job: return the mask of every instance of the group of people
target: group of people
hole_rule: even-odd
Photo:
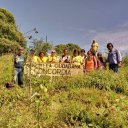
[[[40,51],[39,56],[35,55],[35,49],[31,49],[29,54],[25,61],[23,53],[24,53],[24,49],[22,48],[19,49],[18,54],[16,54],[14,58],[15,76],[15,83],[17,78],[18,80],[18,85],[22,87],[23,83],[23,75],[24,63],[28,64],[33,63],[37,64],[42,63],[72,63],[76,65],[82,65],[83,67],[83,72],[90,72],[94,70],[103,69],[105,69],[105,66],[108,61],[109,65],[109,69],[115,71],[113,72],[118,72],[118,69],[121,65],[122,57],[120,51],[114,48],[112,43],[108,43],[107,46],[109,52],[108,53],[107,59],[104,59],[101,52],[98,52],[98,44],[94,39],[89,50],[86,55],[84,48],[79,51],[78,49],[74,49],[72,55],[72,56],[68,54],[68,49],[65,48],[63,51],[63,52],[62,56],[57,56],[55,49],[51,50],[51,54],[48,56],[47,57],[43,51]]]

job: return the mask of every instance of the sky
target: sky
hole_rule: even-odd
[[[39,34],[32,33],[28,33],[33,35],[33,38],[43,39],[45,41],[47,35],[48,41],[55,45],[62,43],[66,44],[67,43],[75,43],[79,45],[87,51],[89,49],[93,39],[95,39],[99,44],[99,50],[106,50],[106,44],[109,42],[113,43],[115,47],[122,51],[123,50],[128,50],[128,43],[127,45],[128,39],[128,0],[0,0],[0,7],[9,10],[14,16],[19,29],[23,34],[34,28],[38,30]]]

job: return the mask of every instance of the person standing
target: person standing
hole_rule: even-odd
[[[98,52],[97,55],[97,69],[105,69],[105,58],[104,60],[103,56],[101,52]]]
[[[82,57],[80,55],[80,51],[78,49],[74,49],[73,53],[72,62],[73,63],[76,65],[82,65]]]
[[[93,71],[97,69],[97,62],[96,58],[93,54],[92,51],[88,51],[87,54],[87,58],[85,59],[85,63],[84,72],[89,72]]]
[[[23,77],[24,63],[24,54],[23,56],[24,52],[24,49],[23,48],[19,48],[18,51],[18,52],[14,57],[14,66],[15,74],[14,78],[14,82],[15,84],[18,79],[18,85],[21,87],[23,87]]]
[[[38,56],[35,55],[35,49],[31,49],[29,55],[28,55],[26,60],[26,64],[28,64],[33,63],[31,64],[36,63],[38,62],[37,58],[38,60]]]
[[[45,56],[45,52],[41,51],[39,54],[38,60],[37,58],[38,63],[43,63],[47,62],[47,57]]]
[[[84,49],[81,49],[81,53],[82,63],[84,63],[86,58],[87,57]]]
[[[60,58],[59,62],[64,63],[70,63],[71,62],[71,58],[69,54],[68,56],[68,51],[69,50],[65,49],[63,50],[63,54]]]
[[[59,62],[59,61],[56,55],[56,51],[54,49],[51,51],[51,55],[49,57],[48,55],[47,62],[51,63],[55,63]]]
[[[117,73],[118,72],[118,68],[122,66],[121,65],[122,58],[121,54],[119,50],[115,49],[112,43],[108,43],[107,46],[107,47],[109,51],[108,56],[106,62],[110,63],[109,64],[109,70],[112,70]]]
[[[97,42],[95,41],[97,40],[93,40],[93,41],[91,45],[91,49],[90,49],[94,56],[96,56],[96,54],[98,50],[99,46]]]

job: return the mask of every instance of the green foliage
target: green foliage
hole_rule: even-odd
[[[3,8],[0,8],[0,20],[5,21],[3,22],[9,23],[15,25],[15,20],[13,16],[10,12]]]
[[[0,46],[1,44],[0,50],[0,54],[5,53],[6,53],[11,50],[12,53],[15,49],[16,48],[20,46],[24,47],[26,46],[26,42],[21,32],[18,31],[15,21],[14,17],[10,12],[5,9],[0,8],[0,44],[1,42]]]
[[[70,52],[72,52],[75,48],[76,50],[76,48],[80,50],[81,49],[79,45],[71,43],[66,44],[67,47]]]
[[[6,81],[10,81],[12,78],[12,56],[8,55],[4,56],[0,57],[0,67],[1,71],[0,80],[0,114],[1,112],[0,121],[0,127],[6,128],[10,127],[11,128],[37,128],[35,127],[51,128],[55,127],[56,128],[87,128],[91,127],[96,128],[127,128],[128,124],[128,98],[127,94],[128,71],[128,67],[122,67],[119,74],[115,74],[109,71],[99,71],[86,74],[83,76],[76,76],[68,78],[69,77],[55,77],[51,83],[50,77],[43,76],[39,78],[40,77],[32,77],[32,83],[31,81],[32,89],[32,96],[29,95],[29,89],[27,81],[26,82],[25,88],[20,88],[16,84],[14,88],[8,89],[3,86]],[[40,85],[44,86],[49,90],[45,93],[40,87]],[[7,61],[9,63],[6,65]]]
[[[12,60],[13,62],[12,57],[11,55],[6,55],[1,57],[0,58],[0,70],[1,68],[0,74],[1,72],[0,79],[0,85],[3,85],[4,83],[12,80],[13,68]]]
[[[14,42],[4,38],[0,38],[0,54],[13,52],[20,47],[19,43],[18,45],[17,42]]]
[[[121,73],[123,70],[118,74],[116,74],[110,71],[106,71],[102,70],[101,71],[97,71],[87,74],[83,75],[75,76],[66,80],[62,80],[61,78],[60,82],[61,81],[59,84],[58,79],[56,83],[55,82],[55,87],[60,89],[61,87],[66,88],[70,87],[71,88],[79,88],[84,87],[97,88],[101,90],[111,91],[110,90],[117,92],[115,93],[122,93],[126,95],[128,95],[128,79],[127,81],[128,77],[128,72],[126,73],[127,69],[126,71],[127,67],[126,69],[125,74]]]
[[[39,54],[40,51],[42,51],[46,53],[52,48],[52,44],[48,42],[44,42],[44,41],[40,39],[41,40],[35,39],[33,40],[34,48],[36,49],[36,53]]]
[[[80,50],[81,49],[79,45],[73,43],[69,43],[67,44],[60,44],[55,46],[55,50],[56,50],[58,54],[62,54],[64,49],[66,48],[68,50],[69,54],[73,54],[72,53],[74,49],[79,49]]]
[[[59,44],[55,46],[55,49],[58,54],[62,54],[64,49],[67,48],[65,44]]]
[[[128,64],[128,56],[124,56],[126,57],[123,57],[122,64],[123,66],[127,66]]]
[[[125,127],[128,125],[126,121],[123,121],[126,119],[127,115],[127,110],[126,112],[127,105],[125,100],[126,96],[123,100],[120,100],[124,97],[117,97],[119,96],[115,93],[109,92],[103,92],[95,89],[91,89],[87,88],[86,89],[82,88],[80,89],[73,89],[68,92],[66,97],[63,95],[65,95],[65,93],[61,94],[61,97],[65,97],[65,102],[66,101],[69,101],[64,103],[63,102],[63,106],[60,110],[58,114],[58,118],[62,120],[61,121],[66,123],[68,126],[77,127],[96,127],[100,128],[119,127]],[[114,95],[114,99],[113,97]],[[124,111],[123,109],[124,107]],[[122,112],[122,116],[121,114]]]

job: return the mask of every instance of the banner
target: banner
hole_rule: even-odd
[[[41,76],[45,75],[52,76],[70,76],[80,74],[84,73],[83,72],[83,66],[81,65],[76,65],[72,63],[73,64],[69,63],[42,63],[40,64],[32,64],[31,66],[29,65],[25,65],[24,70],[25,68],[25,75],[26,73],[29,77],[30,73],[32,75]]]

